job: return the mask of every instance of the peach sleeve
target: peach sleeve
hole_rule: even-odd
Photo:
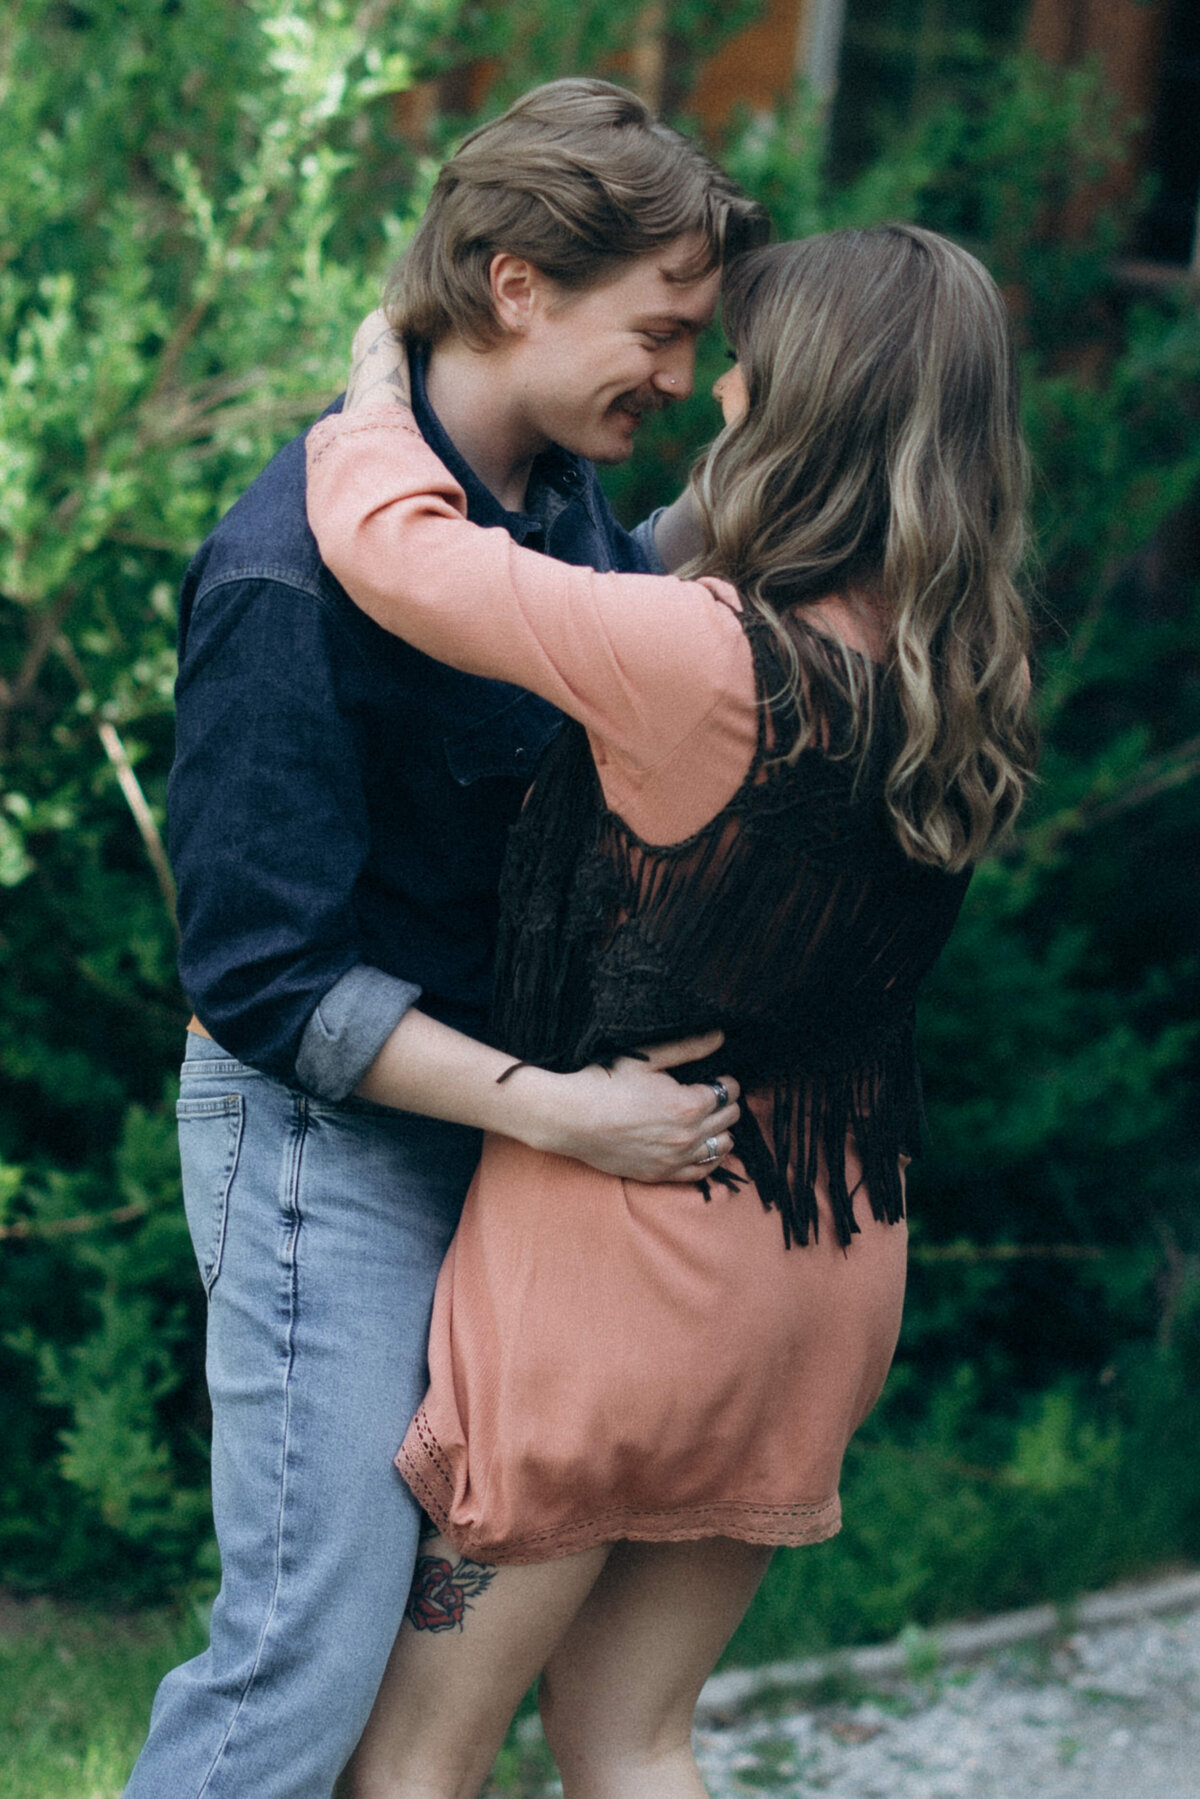
[[[752,691],[747,641],[737,617],[721,599],[738,604],[734,590],[718,580],[685,581],[666,576],[606,573],[566,564],[519,546],[500,528],[484,529],[467,522],[463,491],[423,440],[408,410],[390,406],[324,420],[311,430],[308,442],[308,513],[324,561],[357,604],[378,623],[441,662],[536,691],[579,722],[631,772],[643,777],[671,757],[710,721],[718,739],[731,734],[743,768],[746,720],[713,718],[736,695],[743,713]]]

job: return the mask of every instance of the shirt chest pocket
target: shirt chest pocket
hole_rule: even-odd
[[[449,773],[459,786],[468,786],[485,777],[531,778],[542,755],[561,725],[561,714],[549,702],[525,692],[496,711],[443,739]]]

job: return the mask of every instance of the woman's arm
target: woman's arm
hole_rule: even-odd
[[[483,530],[466,521],[463,492],[421,437],[408,408],[389,402],[320,422],[309,434],[308,508],[323,558],[353,598],[373,619],[440,661],[536,691],[579,720],[618,758],[635,770],[652,768],[677,748],[717,710],[717,732],[730,731],[732,760],[750,755],[747,718],[726,717],[722,702],[741,692],[753,704],[748,645],[736,616],[717,596],[736,602],[732,589],[719,582],[685,582],[663,576],[601,573],[522,549],[502,529]]]
[[[391,402],[401,405],[410,404],[411,394],[406,348],[403,339],[390,327],[385,312],[380,308],[369,314],[356,331],[352,345],[351,371],[343,399],[343,414],[374,404]]]
[[[343,403],[343,415],[366,407],[389,403],[403,406],[411,403],[411,391],[405,343],[389,324],[382,307],[369,314],[356,331],[352,346],[351,368]],[[658,512],[654,526],[654,547],[666,571],[673,572],[700,554],[704,546],[699,510],[690,486],[685,488],[673,503]]]
[[[682,1085],[664,1070],[707,1056],[719,1047],[720,1032],[648,1050],[645,1060],[621,1057],[610,1071],[594,1065],[565,1076],[530,1065],[519,1065],[507,1079],[500,1078],[514,1067],[513,1057],[468,1037],[415,1009],[406,1013],[359,1084],[357,1095],[377,1103],[497,1132],[544,1151],[580,1160],[606,1173],[644,1182],[689,1182],[712,1173],[711,1138],[721,1158],[732,1148],[728,1132],[738,1115],[738,1082],[723,1076],[730,1103],[718,1106],[712,1084]]]
[[[717,1107],[710,1084],[681,1085],[665,1071],[710,1053],[719,1044],[719,1034],[656,1047],[644,1059],[621,1058],[610,1071],[593,1066],[566,1077],[524,1065],[507,1081],[499,1078],[512,1068],[512,1057],[446,1027],[414,1007],[394,1030],[359,1086],[359,1095],[375,1102],[499,1132],[543,1150],[578,1159],[606,1173],[643,1181],[694,1181],[713,1169],[708,1154],[714,1139],[721,1157],[732,1147],[728,1132],[738,1116],[736,1080],[724,1076],[729,1102]],[[363,322],[355,336],[352,367],[345,398],[345,411],[382,403],[406,407],[410,393],[405,349],[380,310]]]

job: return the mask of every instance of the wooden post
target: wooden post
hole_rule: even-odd
[[[836,91],[846,12],[846,0],[802,0],[797,27],[796,52],[796,72],[807,80],[817,98],[828,105]]]
[[[667,21],[665,0],[651,0],[638,17],[634,36],[628,50],[628,71],[629,85],[657,114],[663,105],[666,53]]]

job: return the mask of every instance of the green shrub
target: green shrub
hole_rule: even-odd
[[[919,1420],[911,1423],[893,1399],[850,1446],[843,1485],[844,1530],[827,1545],[778,1553],[758,1597],[725,1656],[733,1664],[756,1663],[851,1643],[894,1637],[909,1623],[925,1625],[1072,1596],[1149,1569],[1200,1555],[1200,1478],[1192,1449],[1200,1423],[1200,1279],[1192,1276],[1173,1343],[1128,1348],[1100,1386],[1063,1378],[1022,1402],[1010,1418],[1000,1419],[988,1405],[987,1382],[970,1362],[961,1364],[925,1398]]]

